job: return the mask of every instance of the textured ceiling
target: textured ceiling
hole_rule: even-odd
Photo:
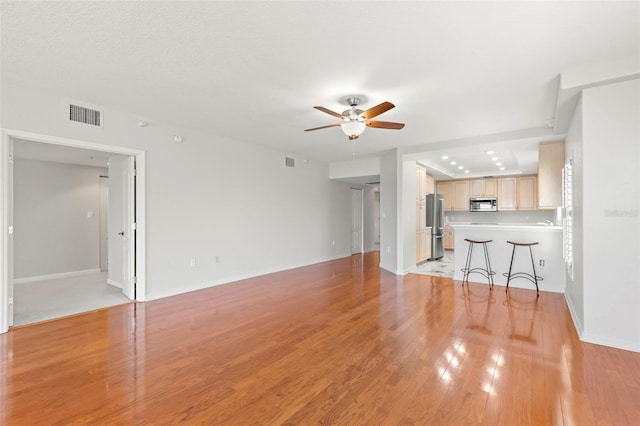
[[[518,140],[525,150],[532,138],[518,138],[519,131],[536,138],[550,136],[555,109],[559,74],[566,69],[639,56],[640,48],[639,2],[271,2],[12,2],[2,1],[2,84],[21,86],[128,111],[153,120],[160,120],[252,143],[268,145],[288,153],[326,161],[340,161],[374,154],[394,147],[414,147],[413,152],[429,150],[429,145],[450,140],[464,140],[476,146],[483,135],[496,135],[496,140],[513,143],[514,158],[518,158]],[[349,94],[363,94],[367,99],[364,109],[386,100],[397,106],[378,119],[407,123],[403,131],[367,129],[357,142],[348,142],[338,127],[306,133],[303,129],[334,123],[335,118],[311,108],[317,104],[339,112],[347,108],[339,101]]]

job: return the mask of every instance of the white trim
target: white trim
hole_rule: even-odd
[[[39,281],[48,280],[78,276],[87,275],[95,273],[100,273],[100,269],[98,268],[96,269],[82,270],[60,273],[29,277],[19,278],[13,280],[14,285],[16,284],[20,284]]]
[[[9,141],[13,138],[64,146],[89,149],[111,153],[134,156],[137,170],[136,183],[136,274],[137,278],[136,301],[146,301],[146,163],[146,154],[144,150],[89,142],[61,137],[3,128],[1,132],[0,163],[0,175],[2,182],[0,189],[0,223],[2,227],[0,234],[0,241],[1,255],[0,262],[0,333],[8,332],[8,296],[9,286],[13,284],[13,278],[8,276],[8,240],[6,231],[8,227],[8,193],[6,173],[8,173],[8,150]]]
[[[107,284],[108,284],[115,287],[122,289],[122,283],[120,283],[110,279],[107,279]]]
[[[571,299],[566,292],[564,294],[567,305],[574,324],[574,328],[575,328],[579,338],[582,342],[583,338],[582,336],[583,332],[583,325],[580,319],[577,315]]]
[[[592,334],[591,333],[583,332],[579,339],[584,342],[610,347],[637,352],[640,352],[640,344],[637,342],[632,342],[624,340],[612,339],[611,337]]]

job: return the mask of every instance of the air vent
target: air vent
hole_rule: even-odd
[[[288,167],[295,167],[295,162],[294,158],[286,157],[285,158],[285,166]]]
[[[72,104],[70,104],[69,111],[69,117],[70,121],[86,124],[99,127],[101,126],[101,111],[88,108]]]

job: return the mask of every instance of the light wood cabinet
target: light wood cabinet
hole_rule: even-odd
[[[445,211],[450,211],[454,209],[455,190],[453,185],[453,181],[443,181],[437,183],[437,193],[444,195],[444,205]]]
[[[537,180],[536,176],[528,176],[526,177],[517,177],[517,189],[516,193],[517,207],[518,210],[537,210]]]
[[[416,232],[416,263],[420,263],[428,260],[431,256],[431,229],[425,229],[419,232]]]
[[[564,159],[565,153],[563,140],[558,141],[542,142],[539,147],[537,193],[538,191],[538,209],[553,209],[562,206],[562,169],[564,165]]]
[[[513,210],[517,210],[516,197],[516,177],[508,177],[506,178],[498,178],[498,195],[497,197],[498,211]]]
[[[426,168],[420,164],[416,164],[416,254],[416,263],[420,263],[428,260],[431,255],[431,229],[426,227],[426,194],[433,193],[434,185],[433,177],[426,173]]]
[[[444,233],[444,249],[447,250],[453,250],[454,248],[454,232],[453,228],[449,226],[445,226]]]
[[[435,193],[435,184],[433,176],[429,174],[426,174],[426,194],[430,194]]]
[[[454,190],[455,196],[454,201],[454,205],[453,209],[457,211],[469,211],[469,181],[466,180],[462,181],[454,181]]]
[[[537,208],[536,185],[536,176],[526,176],[524,177],[509,177],[497,179],[498,185],[498,193],[497,197],[498,207],[498,211],[521,210],[534,210]]]
[[[442,194],[444,198],[445,211],[451,211],[455,210],[460,211],[469,211],[469,180],[460,180],[458,181],[442,181],[437,183],[437,193]]]
[[[469,181],[469,196],[473,198],[476,197],[497,197],[497,179],[493,178],[488,179],[474,179]]]

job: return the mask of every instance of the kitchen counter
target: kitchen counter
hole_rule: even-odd
[[[482,222],[451,222],[446,225],[455,229],[462,228],[473,228],[471,229],[483,228],[496,229],[494,228],[511,229],[523,229],[546,230],[562,231],[562,226],[550,225],[541,225],[533,223],[504,223]]]
[[[496,272],[493,283],[497,286],[506,286],[507,278],[501,274],[508,272],[513,248],[507,241],[522,242],[536,242],[540,243],[532,247],[536,271],[537,275],[541,276],[545,279],[538,283],[541,291],[547,291],[565,293],[565,274],[563,254],[562,226],[538,225],[534,223],[503,223],[481,222],[451,222],[446,225],[451,227],[455,230],[454,257],[454,280],[462,280],[463,274],[461,270],[464,266],[469,244],[465,239],[480,240],[493,240],[487,244],[492,269]],[[532,273],[532,266],[528,248],[520,247],[516,249],[512,273],[520,271]],[[484,266],[484,260],[481,247],[475,246],[471,267]],[[524,279],[518,279],[510,281],[510,287],[531,289],[535,290],[535,285]],[[487,283],[487,279],[477,274],[471,274],[469,278],[471,282]]]

